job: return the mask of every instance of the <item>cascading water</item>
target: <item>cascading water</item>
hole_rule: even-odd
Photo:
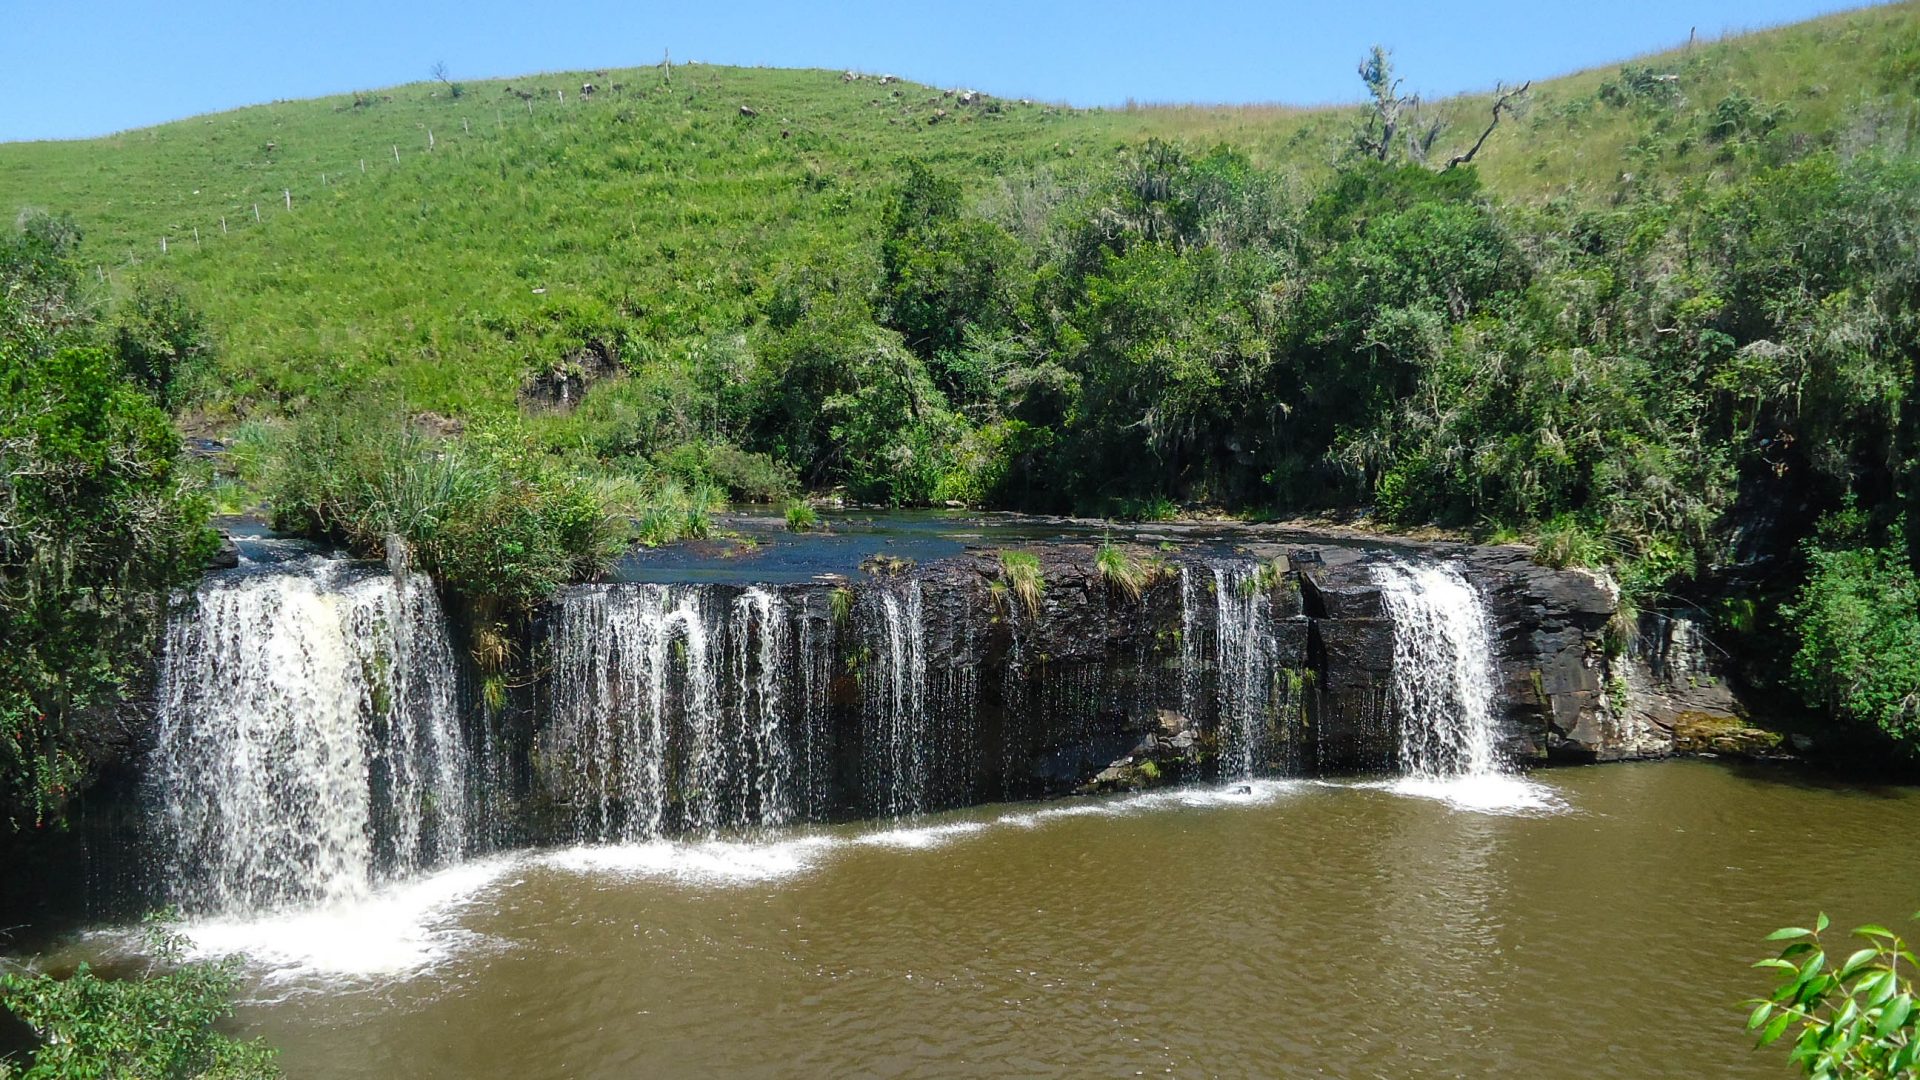
[[[1273,626],[1271,598],[1258,564],[1213,568],[1216,615],[1215,648],[1216,685],[1218,694],[1221,774],[1225,779],[1244,779],[1253,776],[1268,742],[1267,727],[1274,714],[1278,648]]]
[[[917,582],[910,582],[899,592],[884,588],[873,594],[881,616],[868,643],[869,655],[861,673],[868,703],[862,718],[867,749],[868,788],[876,811],[887,816],[915,814],[928,809],[929,767],[929,738],[926,684],[927,671],[922,590]]]
[[[466,855],[470,841],[469,751],[459,722],[454,664],[445,619],[429,581],[398,568],[389,574],[317,557],[211,577],[169,625],[161,676],[160,721],[150,780],[157,821],[170,857],[169,885],[181,906],[196,913],[241,911],[362,898],[376,883]]]
[[[678,829],[709,836],[726,830],[788,824],[825,797],[816,771],[824,765],[827,740],[813,726],[822,723],[829,670],[819,630],[805,605],[791,605],[779,591],[758,586],[734,592],[703,585],[619,585],[570,588],[558,599],[550,643],[552,720],[544,750],[550,778],[569,804],[575,839],[599,843],[654,840]]]
[[[1501,771],[1496,749],[1493,710],[1495,694],[1491,625],[1480,596],[1458,568],[1446,563],[1382,563],[1374,572],[1394,627],[1391,699],[1399,724],[1399,754],[1402,771],[1417,778],[1490,776]]]

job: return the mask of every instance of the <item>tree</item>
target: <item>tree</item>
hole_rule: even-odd
[[[1376,44],[1358,67],[1358,74],[1367,88],[1370,101],[1364,125],[1355,135],[1355,150],[1363,156],[1382,162],[1390,161],[1401,148],[1400,139],[1405,135],[1405,152],[1412,161],[1424,162],[1432,145],[1443,129],[1444,121],[1423,117],[1419,95],[1400,95],[1399,90],[1402,80],[1395,78],[1389,52]]]

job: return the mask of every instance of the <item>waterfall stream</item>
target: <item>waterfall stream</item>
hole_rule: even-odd
[[[1491,624],[1478,592],[1457,568],[1449,564],[1392,562],[1377,567],[1375,575],[1394,625],[1391,700],[1399,725],[1399,754],[1402,771],[1417,778],[1490,775],[1501,771],[1496,752],[1493,711],[1495,692]]]
[[[565,588],[545,610],[536,700],[519,705],[518,734],[504,741],[497,701],[466,717],[447,623],[428,579],[402,570],[310,557],[211,576],[170,625],[161,684],[161,726],[149,782],[174,898],[192,912],[245,912],[364,898],[380,883],[460,860],[510,832],[587,844],[643,844],[677,836],[719,840],[852,813],[901,819],[980,800],[1070,790],[1104,769],[1129,767],[1144,746],[1195,748],[1183,774],[1236,781],[1317,766],[1349,745],[1316,741],[1332,707],[1371,713],[1353,683],[1316,697],[1297,583],[1273,564],[1231,559],[1185,564],[1158,607],[1095,597],[1065,637],[1046,612],[997,605],[972,578],[876,578],[833,590],[819,585],[609,584]],[[1409,779],[1492,775],[1499,771],[1493,722],[1495,669],[1488,616],[1475,588],[1450,564],[1388,561],[1370,569],[1392,628],[1391,704],[1402,772]],[[1048,653],[1093,647],[1068,665]],[[1161,634],[1140,619],[1178,619]]]
[[[445,620],[429,580],[421,576],[372,572],[317,557],[269,568],[248,568],[208,579],[169,627],[161,673],[159,737],[148,780],[170,864],[168,882],[176,900],[191,912],[236,911],[359,898],[381,880],[461,857],[469,850],[469,756],[455,696],[456,680]]]

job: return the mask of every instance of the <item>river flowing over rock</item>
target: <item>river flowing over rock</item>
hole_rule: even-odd
[[[600,583],[564,588],[501,651],[507,665],[483,678],[462,620],[448,617],[429,578],[404,568],[328,558],[301,547],[214,573],[178,606],[165,645],[140,785],[139,864],[159,867],[135,892],[201,913],[264,910],[361,898],[378,885],[504,847],[751,836],[799,823],[860,817],[905,818],[968,804],[1200,782],[1340,774],[1383,774],[1423,780],[1495,775],[1533,763],[1659,755],[1728,692],[1700,690],[1698,649],[1681,629],[1610,658],[1604,633],[1616,605],[1610,586],[1587,573],[1538,567],[1520,549],[1384,543],[1256,533],[1228,542],[1128,546],[1139,588],[1099,572],[1090,540],[1031,543],[1043,587],[1026,594],[1010,588],[999,548],[961,547],[928,562],[870,562],[859,573]]]

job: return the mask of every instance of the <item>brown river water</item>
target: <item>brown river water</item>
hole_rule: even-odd
[[[757,1076],[1785,1077],[1782,1053],[1750,1049],[1739,1003],[1766,984],[1749,966],[1768,931],[1827,910],[1837,926],[1901,920],[1920,903],[1920,791],[1825,784],[1791,770],[1679,761],[1560,770],[1421,793],[1356,782],[1284,781],[1099,800],[990,806],[893,825],[869,823],[774,834],[751,842],[574,849],[501,857],[445,871],[348,910],[191,928],[206,949],[244,949],[251,958],[239,1031],[271,1040],[291,1078]],[[112,953],[113,935],[95,934],[80,949]]]

